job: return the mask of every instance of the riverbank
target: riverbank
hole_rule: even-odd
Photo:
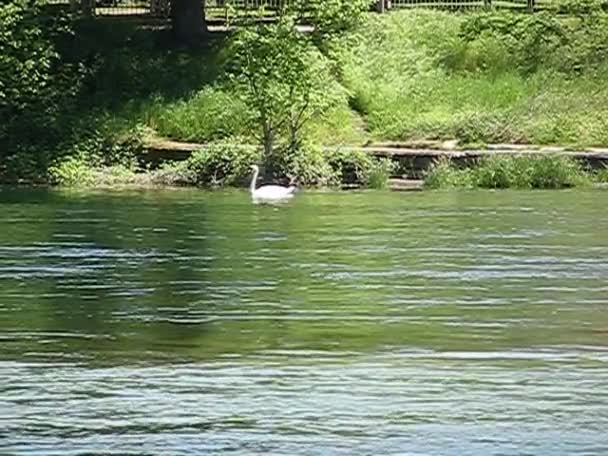
[[[420,144],[429,151],[414,150],[412,160],[403,152],[396,170],[375,170],[400,178],[402,169],[425,169],[437,156],[431,143],[457,144],[450,159],[456,161],[480,158],[475,151],[501,152],[489,144],[513,143],[515,148],[531,149],[527,144],[559,145],[573,157],[608,143],[608,43],[608,15],[598,8],[588,14],[582,15],[573,8],[569,15],[546,13],[531,15],[497,12],[471,12],[464,14],[417,10],[367,16],[358,28],[320,43],[309,43],[328,69],[331,104],[314,112],[301,131],[305,146],[296,159],[284,151],[285,131],[278,134],[276,158],[277,178],[296,177],[311,184],[335,180],[336,162],[364,162],[359,168],[377,166],[360,155],[348,159],[346,152],[359,150],[363,144],[377,148],[374,158],[394,158],[393,145]],[[71,167],[130,169],[146,146],[141,140],[150,134],[181,143],[258,144],[261,130],[251,106],[243,102],[243,94],[226,74],[226,50],[230,36],[213,33],[208,43],[198,49],[176,48],[162,32],[136,27],[128,21],[79,22],[75,27],[78,42],[54,44],[59,56],[52,66],[67,75],[80,64],[85,70],[61,100],[57,99],[48,120],[30,114],[0,129],[2,157],[0,175],[2,182],[55,182],[58,168],[69,174],[62,182],[79,181],[69,176]],[[251,158],[228,153],[236,169]],[[341,150],[340,158],[322,156],[326,151]],[[33,112],[46,112],[37,105]]]
[[[306,168],[299,168],[301,156],[292,156],[290,162],[267,162],[266,182],[276,180],[272,175],[286,176],[278,181],[284,184],[298,183],[302,187],[387,188],[394,190],[419,190],[423,188],[465,187],[496,188],[565,188],[583,186],[604,186],[608,181],[608,149],[590,148],[583,150],[570,150],[566,147],[501,144],[490,145],[483,149],[459,149],[456,142],[427,141],[412,143],[391,143],[336,147],[326,146],[303,152],[303,157],[314,157],[315,161],[305,163]],[[225,143],[200,144],[179,142],[151,136],[143,141],[141,151],[129,166],[122,165],[90,167],[85,161],[73,158],[50,170],[57,184],[71,186],[118,187],[199,186],[206,187],[247,186],[250,178],[250,166],[262,162],[263,151],[256,145]]]

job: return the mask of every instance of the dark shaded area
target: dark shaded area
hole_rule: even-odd
[[[217,78],[219,53],[225,38],[223,33],[207,34],[195,43],[184,46],[176,40],[167,20],[143,17],[121,17],[79,18],[71,16],[64,8],[46,6],[21,19],[20,26],[39,34],[36,43],[40,43],[49,54],[49,67],[40,71],[46,71],[48,91],[34,94],[24,101],[0,110],[4,125],[0,130],[0,180],[6,183],[17,182],[45,182],[48,168],[54,159],[67,152],[71,145],[83,143],[90,137],[110,137],[122,134],[131,126],[125,118],[125,125],[117,125],[111,134],[98,135],[104,119],[112,117],[120,119],[122,113],[136,110],[145,102],[156,96],[169,100],[186,96]],[[12,76],[3,71],[1,76],[10,86]],[[27,84],[23,81],[21,92],[26,92]]]

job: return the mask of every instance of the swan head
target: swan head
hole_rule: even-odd
[[[253,172],[258,172],[259,170],[259,169],[258,165],[251,165],[251,170],[255,171]]]

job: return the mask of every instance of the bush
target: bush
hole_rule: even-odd
[[[228,50],[229,73],[238,90],[243,96],[243,102],[253,110],[255,123],[258,127],[266,158],[272,156],[276,139],[282,136],[288,141],[291,148],[297,148],[302,140],[301,134],[304,127],[314,115],[319,115],[341,100],[341,91],[330,73],[326,60],[308,40],[307,36],[296,30],[293,18],[284,15],[275,23],[268,25],[259,25],[241,28],[234,36]]]
[[[453,164],[449,159],[440,159],[433,164],[426,173],[424,179],[424,186],[431,189],[469,188],[473,186],[473,181],[471,172],[467,169],[460,169]]]
[[[12,129],[21,127],[22,131],[31,133],[30,128],[37,127],[36,131],[42,132],[49,127],[47,122],[55,116],[61,103],[76,90],[70,69],[61,66],[60,57],[53,40],[60,34],[70,33],[70,27],[62,21],[45,15],[42,10],[42,1],[12,0],[0,6],[0,116],[3,120],[0,124],[0,140]]]
[[[395,170],[394,164],[389,159],[378,159],[363,151],[358,151],[342,150],[338,149],[328,154],[327,159],[329,164],[336,174],[338,182],[345,184],[356,184],[371,188],[375,188],[379,189],[387,187],[389,178]]]
[[[68,187],[84,187],[93,185],[95,182],[94,168],[84,155],[74,155],[58,161],[49,168],[49,174],[51,183]]]
[[[69,18],[60,14],[51,16],[44,12],[42,1],[11,0],[0,5],[0,162],[1,179],[12,181],[24,179],[37,180],[44,175],[50,159],[48,148],[43,147],[58,138],[57,119],[62,109],[72,101],[79,88],[82,74],[78,66],[62,62],[55,43],[63,36],[71,33]]]
[[[601,169],[596,172],[595,180],[600,183],[604,184],[608,184],[608,167],[605,166],[605,167]]]
[[[158,183],[196,185],[210,187],[236,185],[244,183],[251,174],[250,166],[260,161],[260,153],[254,148],[238,147],[238,142],[233,143],[215,143],[206,148],[194,152],[187,161],[165,165],[155,172],[154,180]]]
[[[365,14],[370,8],[373,0],[295,0],[291,7],[296,14],[311,23],[314,27],[314,33],[316,38],[320,40],[332,34],[339,34],[352,29],[361,24]]]
[[[590,182],[590,177],[584,171],[578,162],[570,158],[562,156],[544,156],[542,157],[527,157],[523,159],[515,160],[515,166],[520,178],[520,186],[526,186],[530,188],[544,189],[555,188],[565,188],[588,185]]]
[[[491,55],[498,56],[501,66],[508,62],[526,74],[537,70],[542,62],[555,55],[562,46],[567,34],[563,22],[554,14],[543,12],[539,12],[532,15],[524,15],[517,13],[500,11],[476,13],[468,16],[462,25],[461,36],[475,57],[475,47],[481,43],[486,43],[486,47],[491,43]],[[486,67],[482,66],[478,67],[467,65],[466,60],[468,56],[465,51],[464,58],[465,62],[464,67],[468,69],[493,70],[492,66]]]
[[[277,151],[267,164],[267,166],[273,174],[279,177],[285,176],[291,181],[296,181],[299,185],[323,187],[339,185],[340,181],[337,171],[333,168],[328,160],[328,154],[318,147],[311,144],[305,143],[296,148],[284,148]]]
[[[474,167],[461,169],[447,159],[440,160],[431,168],[425,177],[425,186],[432,188],[468,188],[472,187],[496,189],[512,188],[529,189],[553,189],[566,188],[589,185],[591,178],[574,159],[560,155],[544,156],[522,155],[517,157],[496,155],[479,159]]]
[[[558,8],[579,17],[566,19],[552,12],[540,12],[533,15],[525,15],[509,12],[476,13],[468,16],[462,24],[461,35],[465,43],[464,51],[460,53],[461,58],[451,62],[450,68],[454,70],[485,71],[493,72],[514,68],[525,74],[548,69],[570,74],[592,72],[605,65],[608,54],[608,14],[604,13],[599,2],[592,0],[574,0],[561,3]]]
[[[396,167],[392,160],[385,158],[378,159],[373,159],[370,165],[363,174],[362,182],[366,187],[376,189],[386,189],[389,183],[389,179],[396,168]]]

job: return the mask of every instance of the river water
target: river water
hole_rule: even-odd
[[[283,208],[252,205],[246,192],[157,191],[147,192],[63,192],[2,190],[0,202],[0,454],[37,455],[115,454],[120,455],[264,454],[289,455],[599,455],[608,454],[608,206],[605,193],[596,191],[363,193],[304,192]]]

